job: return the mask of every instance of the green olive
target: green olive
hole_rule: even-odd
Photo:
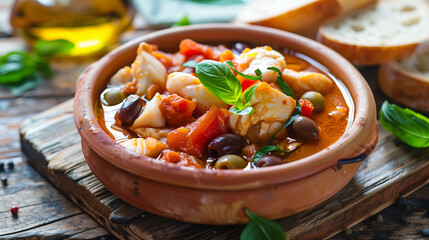
[[[319,112],[323,110],[325,106],[325,101],[323,95],[318,92],[314,91],[308,91],[301,96],[301,99],[306,99],[310,101],[313,105],[316,112]]]
[[[105,102],[106,104],[111,106],[114,105],[121,103],[126,97],[125,95],[120,88],[112,88],[106,90],[103,96]]]
[[[227,155],[225,155],[217,160],[214,167],[216,169],[242,169],[246,167],[247,163],[245,159],[239,156],[231,154]]]

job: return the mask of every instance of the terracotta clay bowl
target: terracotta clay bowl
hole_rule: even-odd
[[[81,76],[78,82],[74,105],[74,115],[77,128],[82,138],[83,153],[94,174],[110,191],[128,203],[154,214],[183,221],[206,224],[233,224],[244,223],[249,221],[242,208],[248,208],[260,216],[271,219],[281,218],[310,208],[327,199],[344,187],[356,173],[362,160],[374,149],[377,141],[377,126],[375,102],[370,89],[363,77],[348,61],[332,50],[314,41],[283,31],[262,27],[225,24],[207,24],[168,29],[145,35],[114,50],[89,67]],[[290,49],[308,56],[322,64],[335,76],[342,81],[350,93],[350,98],[354,104],[354,114],[347,130],[339,140],[327,148],[313,155],[294,162],[250,171],[234,170],[208,170],[176,167],[132,152],[119,145],[102,129],[97,121],[95,111],[101,93],[112,75],[123,66],[130,65],[136,56],[136,50],[140,42],[144,41],[158,45],[162,51],[177,51],[179,43],[183,38],[189,38],[202,43],[222,43],[245,42],[257,45],[267,45]]]

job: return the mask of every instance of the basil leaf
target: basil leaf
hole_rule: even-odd
[[[242,89],[241,85],[239,81],[225,64],[216,61],[208,60],[203,60],[196,65],[196,73],[199,79],[204,86],[217,97],[224,102],[230,105],[235,104],[240,98],[242,93]]]
[[[290,96],[295,100],[297,101],[297,104],[299,104],[298,101],[295,96],[292,90],[287,83],[283,80],[281,71],[278,68],[274,67],[268,67],[268,69],[274,71],[278,73],[277,79],[277,83],[282,92],[289,96]]]
[[[271,152],[276,151],[285,152],[289,152],[284,150],[281,147],[272,145],[266,145],[258,150],[255,154],[253,158],[253,164],[256,164],[260,158],[264,157],[266,155]]]
[[[75,46],[73,43],[67,40],[63,39],[59,39],[55,40],[38,40],[34,45],[34,51],[37,55],[45,57],[49,57],[55,55],[64,55],[69,53]]]
[[[239,109],[235,107],[232,107],[228,110],[231,112],[238,115],[249,115],[253,114],[254,110],[254,108],[252,107],[247,107],[243,109]]]
[[[393,104],[389,104],[386,100],[382,105],[380,112],[380,121],[382,126],[396,136],[401,140],[407,144],[413,147],[420,148],[425,148],[429,147],[429,119],[426,117],[407,108],[405,109]]]
[[[36,63],[35,64],[36,70],[42,74],[46,77],[51,77],[53,76],[53,72],[49,65],[48,61],[42,58],[37,56],[35,59]]]
[[[0,84],[3,85],[11,85],[19,83],[22,79],[29,76],[34,73],[35,69],[34,66],[30,65],[26,65],[25,63],[15,62],[8,62],[0,65]]]
[[[197,64],[197,62],[193,60],[189,60],[191,61],[188,61],[182,64],[183,67],[186,67],[195,68]]]
[[[39,73],[35,72],[35,73],[23,79],[23,83],[15,86],[11,86],[9,89],[10,92],[16,97],[20,96],[25,92],[29,90],[33,89],[37,87],[43,83],[43,78]]]
[[[172,27],[176,27],[181,26],[191,25],[191,23],[189,19],[188,18],[188,14],[184,14],[182,18],[178,21],[172,25]]]
[[[254,97],[256,90],[258,86],[259,85],[255,85],[253,86],[248,88],[244,91],[243,95],[244,101],[244,106],[242,107],[246,108],[251,106],[251,102]]]
[[[258,80],[260,80],[262,76],[262,72],[258,69],[255,70],[255,72],[257,76],[255,76],[244,74],[235,69],[234,65],[233,65],[232,61],[228,60],[226,63],[231,69],[239,75],[247,79],[255,81]]]
[[[252,212],[246,208],[244,210],[246,214],[250,219],[250,222],[246,226],[243,231],[240,237],[240,240],[261,240],[265,239],[270,240],[286,240],[285,234],[279,224],[275,222],[261,217]]]

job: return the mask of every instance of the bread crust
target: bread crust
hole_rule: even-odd
[[[342,8],[343,13],[346,13],[363,7],[376,2],[378,0],[338,0]]]
[[[379,85],[382,91],[390,98],[394,101],[398,103],[406,106],[413,109],[424,112],[429,112],[429,79],[425,79],[421,76],[413,74],[412,73],[401,68],[398,63],[394,62],[390,62],[380,66],[378,79]]]
[[[351,62],[356,65],[374,65],[395,60],[402,59],[409,57],[415,53],[423,51],[429,47],[428,43],[414,43],[402,45],[394,46],[362,46],[358,45],[339,42],[338,40],[329,38],[324,32],[323,28],[319,28],[316,39],[320,42],[331,48],[339,53]]]
[[[276,28],[297,33],[299,33],[315,26],[318,26],[328,19],[338,16],[341,12],[341,7],[337,0],[321,0],[319,1],[315,1],[311,3],[293,10],[287,11],[279,15],[271,16],[261,20],[257,21],[253,21],[245,22],[250,24],[259,25]],[[236,21],[241,22],[240,15]],[[245,12],[240,14],[246,14]]]

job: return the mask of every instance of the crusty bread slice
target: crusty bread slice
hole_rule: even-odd
[[[319,25],[327,19],[332,17],[337,16],[341,13],[341,7],[337,1],[338,0],[258,0],[246,6],[238,15],[235,22],[267,26],[297,33]],[[350,2],[354,0],[346,0]]]
[[[429,112],[429,52],[417,55],[406,59],[391,62],[381,65],[379,72],[379,85],[382,91],[391,99],[399,103],[419,111]]]
[[[429,4],[423,0],[379,0],[376,4],[370,5],[362,9],[350,13],[332,22],[322,26],[319,30],[317,40],[332,48],[341,54],[353,63],[360,65],[371,65],[408,57],[415,53],[424,51],[428,48],[429,32]]]

